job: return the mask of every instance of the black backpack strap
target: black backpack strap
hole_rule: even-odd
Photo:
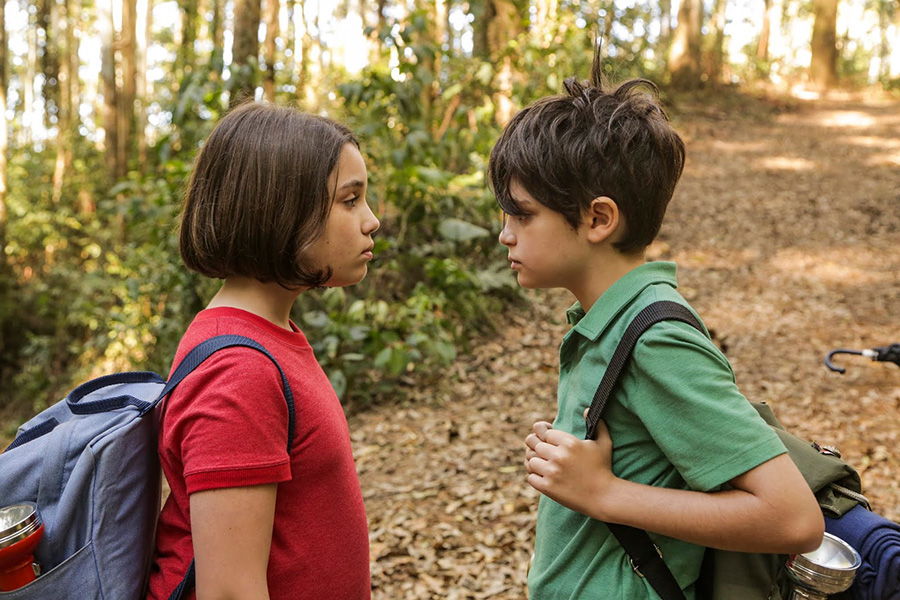
[[[703,327],[690,310],[683,305],[672,301],[660,301],[649,305],[637,315],[626,330],[616,349],[592,401],[586,417],[587,431],[585,439],[595,439],[597,426],[607,402],[641,335],[657,322],[669,320],[677,320],[688,324],[703,332]],[[684,600],[685,596],[665,562],[659,549],[652,541],[646,531],[621,524],[607,523],[608,528],[628,554],[635,573],[647,579],[651,586],[663,600]]]
[[[195,585],[195,563],[193,558],[183,579],[169,597],[169,600],[181,600],[190,591],[194,589]]]
[[[199,344],[188,353],[178,366],[169,379],[153,406],[174,390],[177,385],[207,359],[219,350],[232,347],[247,347],[252,348],[262,353],[269,358],[278,370],[281,377],[284,395],[287,405],[289,418],[288,423],[288,451],[289,455],[293,442],[295,427],[295,408],[291,389],[285,374],[275,358],[261,344],[250,338],[236,335],[221,335],[209,339]],[[195,587],[195,563],[193,557],[183,579],[169,597],[169,600],[181,600],[183,596]]]

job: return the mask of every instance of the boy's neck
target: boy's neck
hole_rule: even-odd
[[[594,262],[594,267],[585,273],[584,279],[576,289],[570,289],[580,304],[585,313],[589,311],[595,302],[617,281],[636,268],[644,264],[646,259],[644,252],[633,254],[626,254],[610,249],[610,251],[599,254]]]
[[[287,290],[275,282],[265,283],[251,278],[234,276],[226,278],[220,289],[209,303],[207,308],[227,307],[241,309],[261,317],[280,327],[290,330],[290,312],[294,302],[303,290]]]

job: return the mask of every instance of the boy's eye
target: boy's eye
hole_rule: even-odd
[[[503,213],[503,218],[502,222],[504,226],[508,223],[511,218],[520,223],[525,223],[533,216],[529,214],[512,215],[508,213]]]

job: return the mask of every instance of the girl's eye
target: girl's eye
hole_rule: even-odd
[[[358,197],[360,196],[354,196],[344,201],[344,204],[351,208],[355,207],[360,198]]]

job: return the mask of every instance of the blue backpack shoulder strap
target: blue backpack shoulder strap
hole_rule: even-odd
[[[180,363],[168,381],[157,399],[153,403],[153,407],[166,396],[192,372],[217,351],[227,348],[236,347],[247,347],[252,348],[262,353],[269,358],[278,370],[282,380],[283,390],[289,414],[288,431],[288,450],[289,454],[293,442],[295,427],[295,411],[292,393],[286,375],[276,360],[261,344],[247,337],[235,335],[223,335],[211,338],[201,343],[190,351]],[[168,600],[181,600],[185,594],[195,587],[195,564],[193,558],[184,577],[170,596]]]
[[[191,350],[180,363],[153,404],[154,406],[170,393],[192,372],[211,356],[220,350],[233,347],[247,347],[252,348],[262,353],[269,358],[278,370],[281,378],[284,395],[287,405],[289,418],[288,427],[288,452],[292,446],[295,428],[295,410],[292,392],[284,372],[274,357],[261,344],[250,338],[236,335],[221,335],[209,339],[201,343]]]

